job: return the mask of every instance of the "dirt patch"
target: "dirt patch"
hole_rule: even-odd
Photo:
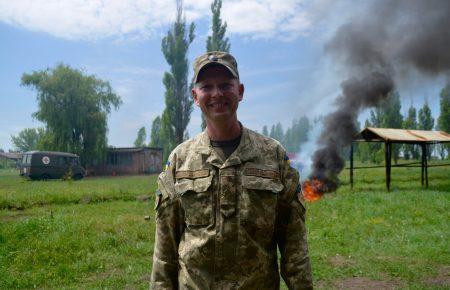
[[[425,284],[431,286],[450,287],[450,266],[442,266],[438,271],[438,275],[434,277],[428,278],[425,282]]]
[[[34,214],[26,213],[22,211],[14,211],[4,216],[0,216],[0,222],[5,223],[11,222],[19,220],[26,218],[29,218],[35,216]]]
[[[328,259],[330,264],[335,267],[345,267],[354,266],[355,264],[354,260],[351,259],[351,257],[341,256],[342,255],[337,255]]]
[[[396,289],[405,284],[399,279],[391,279],[393,278],[382,280],[374,280],[369,278],[363,277],[351,277],[353,278],[348,278],[335,281],[330,285],[324,285],[320,283],[316,286],[320,289],[321,288],[328,288],[331,286],[332,289],[336,289],[357,290],[361,289],[370,290],[374,290],[385,289],[387,290]]]

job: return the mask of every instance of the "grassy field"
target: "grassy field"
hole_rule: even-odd
[[[148,289],[154,238],[154,227],[153,194],[155,187],[155,176],[142,176],[95,178],[74,182],[66,181],[52,181],[44,182],[22,180],[14,171],[0,171],[0,288],[108,289]],[[420,188],[420,170],[413,168],[393,168],[392,192],[385,192],[384,169],[357,170],[355,174],[355,186],[352,191],[348,184],[348,171],[342,174],[343,182],[337,193],[326,196],[318,202],[308,204],[308,231],[315,285],[320,289],[450,289],[450,167],[429,168],[430,184],[428,189]],[[150,215],[150,221],[143,220],[146,215]]]

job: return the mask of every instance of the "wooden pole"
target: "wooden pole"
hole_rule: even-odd
[[[424,150],[425,154],[424,152],[425,158],[424,166],[425,172],[425,178],[426,186],[428,189],[428,168],[427,161],[428,157],[427,150],[428,152],[427,144],[424,144],[425,152]]]
[[[421,166],[421,182],[422,188],[424,185],[424,170],[426,155],[426,149],[424,144],[420,144],[421,146],[422,151]]]
[[[350,149],[350,179],[351,189],[353,189],[353,159],[354,144],[352,141]]]
[[[387,142],[385,142],[385,163],[386,181],[386,186],[388,191],[390,191],[390,181],[391,163],[391,143]]]

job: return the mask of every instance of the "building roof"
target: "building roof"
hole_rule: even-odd
[[[357,139],[362,139],[366,141],[385,141],[403,143],[435,143],[450,142],[450,134],[443,131],[410,130],[404,129],[380,128],[367,127],[358,134]]]
[[[3,158],[18,160],[16,159],[21,159],[22,157],[22,153],[6,152],[0,152],[0,157],[5,157]]]
[[[156,150],[161,151],[162,149],[163,148],[153,147],[126,147],[118,148],[112,147],[107,149],[108,152],[138,152],[146,150]]]

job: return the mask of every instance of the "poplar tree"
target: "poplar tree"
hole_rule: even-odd
[[[440,93],[440,115],[438,119],[439,130],[446,131],[444,132],[450,133],[450,84],[448,84],[443,88]],[[441,158],[444,159],[445,155],[445,151],[447,151],[447,156],[449,156],[450,154],[450,145],[448,144],[440,144]]]
[[[419,111],[418,114],[418,128],[421,130],[432,130],[434,127],[434,118],[432,117],[431,110],[429,106],[427,101],[426,100],[423,106]],[[430,159],[431,157],[431,150],[429,146],[428,147],[427,154],[427,158]]]
[[[135,148],[136,147],[140,147],[145,146],[145,141],[147,137],[146,134],[145,127],[141,127],[138,132],[137,135],[137,137],[134,143]]]
[[[269,136],[267,125],[264,125],[262,130],[262,134],[266,136]]]
[[[167,62],[170,66],[170,72],[165,72],[163,79],[163,83],[166,89],[165,96],[165,108],[162,115],[162,136],[164,139],[164,159],[167,159],[168,155],[176,145],[182,143],[187,126],[190,120],[190,116],[193,109],[193,101],[189,93],[188,70],[189,66],[187,58],[188,49],[194,38],[194,32],[195,26],[192,22],[187,30],[185,19],[183,15],[183,4],[181,0],[176,1],[177,7],[177,13],[175,22],[162,41],[162,51]]]
[[[408,110],[407,116],[404,121],[403,124],[403,128],[406,129],[413,129],[411,130],[417,129],[417,115],[415,107],[411,105],[409,109]],[[409,144],[405,144],[404,149],[405,159],[409,159],[410,157],[414,159],[418,159],[419,157],[418,149],[416,145]]]
[[[161,118],[162,117],[158,116],[153,120],[152,124],[150,136],[151,140],[150,141],[150,146],[153,147],[163,147],[163,142],[161,134],[162,134]]]
[[[208,36],[206,44],[206,49],[208,52],[215,51],[221,51],[230,52],[230,46],[229,39],[225,37],[226,30],[227,26],[227,22],[223,22],[220,16],[222,4],[222,0],[214,0],[211,5],[212,19],[212,24],[211,28],[212,32],[212,35]],[[203,113],[202,116],[202,130],[206,129],[206,123]]]

